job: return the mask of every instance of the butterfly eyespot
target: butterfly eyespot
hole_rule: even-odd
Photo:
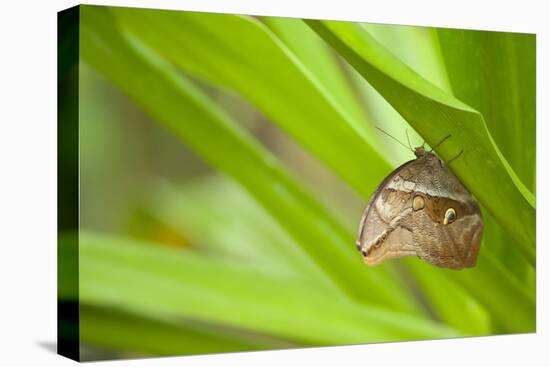
[[[446,225],[452,223],[455,219],[456,221],[456,213],[454,209],[452,208],[448,208],[445,213],[443,224]]]
[[[413,210],[417,211],[425,207],[423,206],[425,205],[423,197],[418,195],[413,198],[413,204],[412,202]]]

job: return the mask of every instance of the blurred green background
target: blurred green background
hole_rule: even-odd
[[[531,332],[535,332],[535,35],[371,24],[91,6],[80,6],[80,53],[79,74],[80,181],[79,288],[77,297],[69,287],[59,289],[61,300],[80,299],[81,358],[86,360],[162,355],[193,354]],[[373,128],[377,125],[406,144],[406,131],[413,145],[433,144],[450,133],[452,137],[436,151],[446,161],[464,151],[451,168],[482,204],[486,230],[476,268],[457,271],[436,268],[416,258],[399,259],[368,269],[355,249],[355,234],[364,205],[378,184],[395,166],[414,158],[412,153]],[[73,261],[74,235],[61,232],[59,254],[61,267]],[[61,165],[72,157],[59,156]]]

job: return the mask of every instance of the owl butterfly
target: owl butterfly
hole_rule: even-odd
[[[371,197],[363,214],[359,228],[357,247],[362,254],[366,263],[372,267],[389,259],[415,255],[431,264],[444,268],[459,269],[475,266],[483,230],[483,222],[479,207],[474,198],[449,169],[447,165],[431,151],[427,151],[422,147],[417,147],[414,151],[416,158],[403,164],[386,177]]]

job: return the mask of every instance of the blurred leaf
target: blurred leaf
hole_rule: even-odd
[[[502,32],[436,29],[446,67],[452,87],[453,94],[459,99],[479,111],[483,116],[491,135],[511,166],[525,185],[534,191],[535,183],[535,165],[536,143],[535,135],[536,109],[535,66],[536,39],[534,34],[525,34]]]
[[[130,237],[140,239],[147,240],[158,243],[162,245],[186,248],[192,246],[191,240],[188,234],[184,232],[175,229],[165,223],[147,210],[141,207],[132,208],[129,215],[127,231]],[[86,228],[95,228],[92,226],[86,226]]]
[[[237,184],[219,174],[214,176],[194,180],[180,189],[164,181],[153,189],[146,201],[145,210],[164,226],[183,235],[188,236],[199,251],[232,261],[246,264],[266,272],[313,278],[326,283],[326,277],[310,258],[300,250],[300,246],[270,217],[260,205]]]
[[[338,101],[303,63],[263,24],[253,18],[234,15],[121,8],[112,8],[122,25],[168,60],[194,75],[237,92],[257,107],[271,120],[318,157],[361,194],[369,195],[391,167],[385,158],[379,154],[369,143],[369,139],[360,121],[356,121],[345,106],[340,105]]]
[[[462,156],[451,164],[451,169],[480,201],[510,233],[521,245],[524,253],[529,261],[534,265],[535,251],[535,200],[533,195],[519,180],[494,143],[480,113],[439,89],[406,66],[380,45],[367,31],[356,24],[347,22],[317,21],[308,21],[309,25],[315,30],[360,72],[427,141],[430,145],[434,146],[450,133],[453,137],[437,148],[438,154],[447,161],[453,158],[463,151]]]
[[[386,283],[391,279],[382,267],[366,272],[353,245],[353,238],[309,195],[290,178],[277,160],[216,106],[212,101],[160,57],[131,36],[120,32],[106,8],[86,6],[82,8],[82,19],[81,36],[83,40],[82,54],[85,60],[103,73],[139,104],[148,113],[186,143],[201,157],[242,184],[295,239],[329,278],[350,296],[397,310],[415,313],[419,310],[398,283],[389,288]]]
[[[272,277],[238,264],[229,264],[214,257],[203,257],[190,252],[81,231],[80,238],[80,301],[90,304],[100,304],[159,316],[192,318],[242,328],[307,345],[329,345],[449,337],[460,335],[455,330],[427,320],[353,302],[345,298],[327,296],[324,287],[315,282],[308,282],[290,277]]]
[[[80,304],[80,334],[81,342],[114,351],[132,353],[136,356],[163,356],[187,354],[199,354],[262,350],[296,346],[286,342],[276,340],[251,333],[240,333],[235,329],[226,330],[212,325],[185,320],[150,318],[144,317],[134,312],[123,311],[112,307],[102,307],[85,304]]]

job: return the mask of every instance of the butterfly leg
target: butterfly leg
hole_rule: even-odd
[[[432,148],[430,152],[431,152],[438,147],[444,142],[452,136],[450,134],[446,136],[434,146]]]
[[[447,166],[449,166],[451,162],[452,162],[461,156],[463,152],[463,150],[461,150],[459,154],[447,162],[446,163]]]

